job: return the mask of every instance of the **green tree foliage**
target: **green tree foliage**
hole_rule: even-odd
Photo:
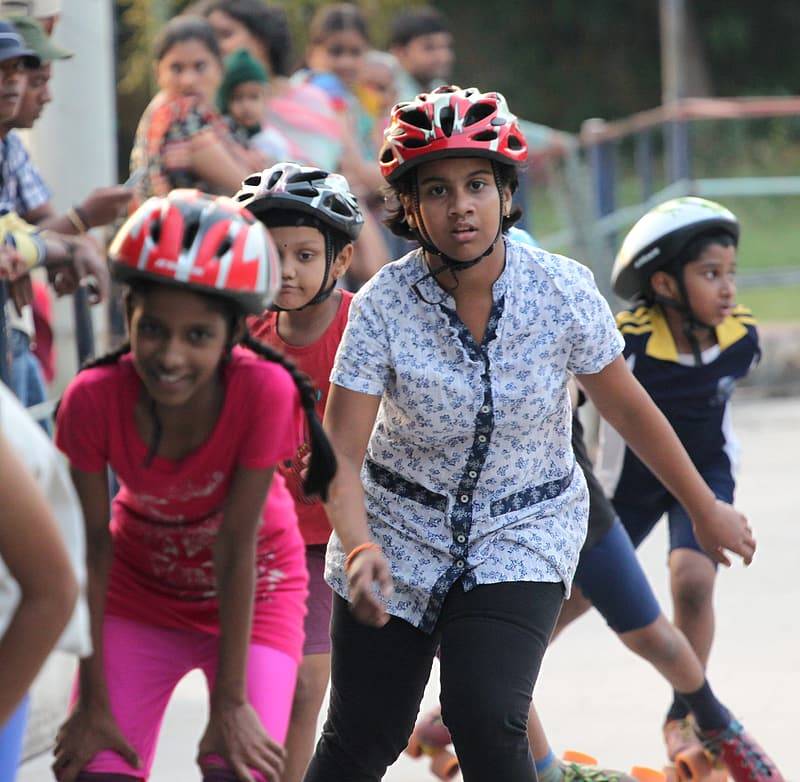
[[[456,62],[454,81],[505,92],[515,112],[533,121],[575,132],[586,117],[617,118],[659,104],[661,91],[658,0],[498,0],[432,0],[451,20],[455,40]],[[795,0],[770,0],[767,4],[748,0],[693,0],[691,7],[696,31],[714,94],[725,95],[797,93],[800,89],[800,65],[790,55],[800,32],[800,4]],[[126,155],[135,124],[153,88],[151,54],[152,40],[163,22],[189,4],[190,0],[116,0],[118,28],[121,157]],[[400,9],[423,3],[419,0],[358,0],[369,21],[374,45],[385,45],[390,18]],[[296,64],[301,63],[310,17],[327,0],[271,0],[286,9],[293,33]]]

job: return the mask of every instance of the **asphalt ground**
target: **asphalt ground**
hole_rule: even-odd
[[[793,749],[800,722],[800,471],[800,398],[736,401],[733,417],[743,450],[736,504],[748,515],[759,542],[755,562],[747,569],[737,562],[732,569],[720,573],[716,595],[717,632],[708,675],[716,692],[775,759],[787,780],[800,781],[800,758]],[[660,767],[665,759],[659,730],[671,696],[669,687],[650,666],[625,649],[594,612],[570,627],[548,651],[534,696],[556,752],[574,748],[596,756],[605,766],[628,769],[634,764]],[[200,777],[193,760],[206,716],[207,695],[201,674],[192,674],[178,686],[166,716],[152,782],[197,782]],[[663,523],[640,549],[641,559],[665,611],[671,614],[666,565],[666,536]],[[423,782],[432,778],[425,761],[402,756],[384,776],[388,782]],[[49,779],[49,758],[43,756],[25,765],[18,782],[42,782]],[[435,667],[422,707],[435,705],[438,693],[438,671]]]

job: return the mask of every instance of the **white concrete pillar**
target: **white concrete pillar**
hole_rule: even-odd
[[[112,0],[64,0],[61,15],[53,35],[55,41],[76,54],[72,59],[53,63],[52,88],[53,100],[26,139],[32,155],[53,193],[53,203],[59,212],[80,201],[95,187],[116,183],[116,125],[113,8]],[[77,365],[72,327],[73,323],[71,298],[57,302],[54,314],[57,356],[57,387],[61,388],[74,373]],[[104,350],[106,324],[105,307],[94,307],[94,319],[98,350]]]

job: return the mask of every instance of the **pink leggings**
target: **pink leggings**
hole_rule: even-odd
[[[210,689],[214,686],[217,664],[218,637],[190,630],[157,627],[107,615],[103,627],[104,667],[112,712],[123,734],[139,755],[141,768],[135,769],[113,751],[101,751],[85,767],[85,772],[122,774],[147,780],[151,772],[157,741],[166,707],[175,687],[186,674],[199,667],[205,675]],[[250,644],[247,668],[247,696],[268,735],[282,744],[286,737],[295,687],[298,664],[289,654],[261,644]],[[204,767],[228,767],[219,756],[207,756],[201,760]],[[263,782],[263,776],[254,772],[257,780]]]

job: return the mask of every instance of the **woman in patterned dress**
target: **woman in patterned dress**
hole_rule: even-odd
[[[250,171],[261,166],[262,160],[236,142],[214,107],[214,97],[222,77],[221,55],[213,30],[206,21],[198,17],[179,16],[170,21],[162,30],[155,47],[156,73],[159,91],[150,102],[139,123],[131,156],[131,171],[145,174],[137,188],[137,202],[154,195],[165,196],[174,188],[195,188],[205,192],[230,195],[236,192]]]
[[[537,779],[526,736],[527,713],[543,654],[564,596],[568,594],[586,529],[589,494],[571,448],[571,410],[566,380],[575,373],[601,412],[690,507],[703,544],[719,558],[724,547],[751,558],[754,544],[744,516],[713,498],[662,416],[626,368],[614,320],[588,269],[575,261],[509,240],[505,234],[518,215],[510,203],[527,150],[524,138],[502,95],[445,86],[394,108],[379,162],[399,202],[388,222],[395,231],[416,239],[422,247],[385,267],[355,296],[332,374],[325,424],[340,464],[326,509],[335,531],[328,547],[326,577],[335,592],[332,625],[332,675],[330,711],[305,782],[378,781],[407,743],[437,648],[440,652],[442,716],[452,735],[465,781],[508,780],[530,782]]]

